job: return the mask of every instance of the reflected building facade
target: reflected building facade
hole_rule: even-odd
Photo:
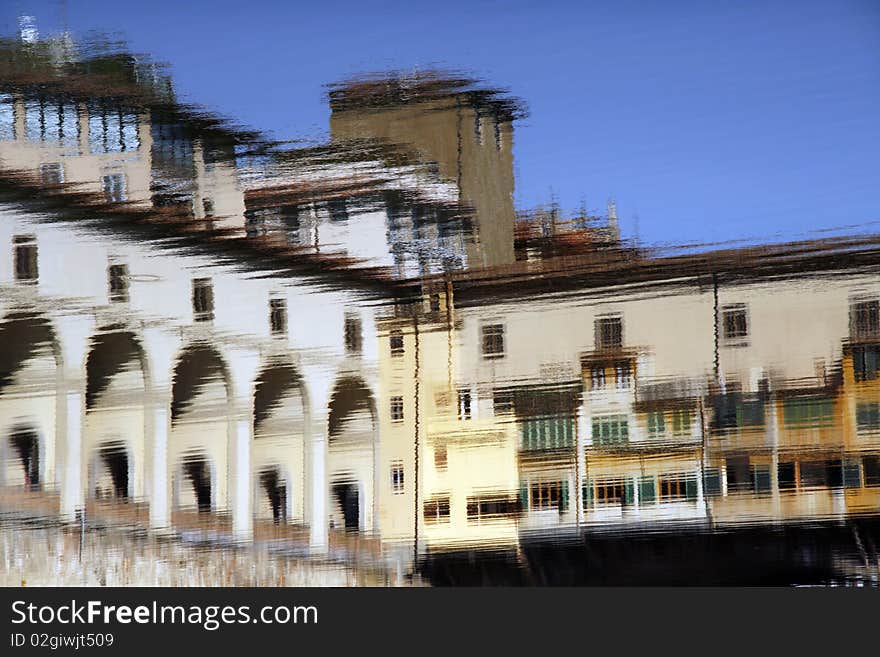
[[[548,546],[582,545],[596,537],[675,536],[818,524],[862,527],[869,539],[880,505],[880,256],[875,239],[859,238],[665,256],[621,242],[612,205],[602,227],[546,215],[518,219],[513,209],[512,122],[522,113],[519,104],[468,79],[432,74],[361,79],[330,87],[331,140],[318,146],[287,151],[172,102],[167,82],[126,56],[53,60],[50,52],[4,43],[10,55],[0,96],[0,244],[6,244],[0,263],[0,481],[4,513],[145,527],[158,534],[284,546],[291,551],[415,572],[458,557],[506,560],[527,571]]]

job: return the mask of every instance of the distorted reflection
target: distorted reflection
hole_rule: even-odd
[[[7,578],[49,583],[398,583],[475,584],[816,583],[849,580],[877,583],[880,494],[880,252],[875,238],[844,238],[732,249],[659,252],[622,239],[613,200],[603,213],[566,217],[556,208],[517,212],[513,204],[513,125],[525,112],[522,102],[468,77],[439,71],[366,77],[329,86],[330,140],[307,148],[288,149],[178,103],[161,68],[124,53],[81,48],[68,40],[0,42],[0,474],[3,552],[30,565],[12,568]],[[175,560],[192,559],[185,575],[161,569]]]

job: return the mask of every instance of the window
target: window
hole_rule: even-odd
[[[778,486],[780,490],[788,490],[795,489],[797,485],[796,468],[795,462],[779,462],[777,466],[777,474]]]
[[[600,350],[617,349],[621,348],[623,344],[623,332],[622,317],[618,316],[608,316],[596,318],[594,326],[596,349]]]
[[[594,443],[600,445],[607,445],[622,444],[628,442],[628,423],[626,415],[609,415],[611,416],[594,417],[592,424],[592,438]]]
[[[629,505],[634,503],[634,485],[632,481],[623,479],[613,478],[615,479],[600,479],[595,481],[595,502],[598,504],[624,504]]]
[[[64,182],[64,171],[61,163],[48,163],[40,165],[40,177],[42,185],[57,185]]]
[[[862,461],[864,472],[864,485],[867,487],[875,487],[880,486],[880,456],[873,455],[875,456],[864,456]]]
[[[446,470],[448,465],[448,452],[447,447],[444,443],[443,445],[435,445],[434,450],[434,461],[435,469],[440,470]]]
[[[615,368],[617,389],[627,389],[631,387],[631,373],[630,364],[627,362],[619,362]]]
[[[832,425],[834,420],[834,399],[827,397],[796,397],[783,400],[783,417],[785,426],[815,427]]]
[[[697,481],[696,476],[692,475],[676,474],[662,475],[658,478],[660,500],[664,502],[673,501],[696,501],[697,497]]]
[[[862,382],[876,380],[880,371],[880,348],[876,345],[861,345],[853,347],[852,351],[854,374],[855,381]]]
[[[467,513],[469,522],[479,522],[482,520],[487,520],[500,519],[518,514],[520,507],[519,501],[504,494],[486,494],[477,496],[468,497],[467,502]]]
[[[126,191],[126,183],[124,174],[118,173],[116,174],[104,175],[102,178],[102,188],[106,202],[119,203],[127,200]]]
[[[654,477],[650,476],[644,476],[639,479],[639,502],[640,506],[646,506],[654,503],[657,499],[657,486]]]
[[[116,303],[126,303],[129,299],[129,284],[128,267],[124,264],[111,264],[108,268],[108,278],[109,300]]]
[[[362,335],[361,320],[357,315],[351,314],[346,314],[344,322],[344,337],[346,352],[349,354],[360,354],[362,349]]]
[[[404,471],[402,462],[396,462],[391,464],[391,478],[392,490],[394,494],[400,494],[404,493]]]
[[[551,481],[535,482],[530,485],[530,508],[539,510],[548,509],[557,509],[561,512],[568,510],[569,506],[568,481],[564,480],[560,481]]]
[[[605,378],[605,370],[604,366],[594,366],[591,370],[591,386],[593,390],[601,390],[605,388],[606,379]]]
[[[512,392],[504,390],[495,390],[493,396],[493,412],[495,416],[501,416],[513,414],[514,410],[514,398]]]
[[[203,198],[202,202],[203,210],[204,215],[206,219],[210,219],[214,217],[214,201],[209,198]]]
[[[503,142],[503,138],[502,133],[501,124],[497,116],[494,121],[494,134],[496,150],[501,150]]]
[[[752,466],[753,491],[758,495],[771,493],[772,489],[771,466],[767,465],[756,465],[758,464]]]
[[[436,523],[449,522],[450,516],[450,500],[449,496],[440,496],[425,501],[424,506],[424,519],[426,523]]]
[[[269,316],[270,324],[270,330],[272,335],[284,335],[287,331],[287,314],[286,299],[280,298],[270,298],[269,302],[270,310]]]
[[[760,398],[756,399],[745,398],[741,393],[730,393],[723,395],[718,395],[713,400],[712,427],[716,429],[730,429],[760,426],[764,425],[765,419],[764,403]]]
[[[471,420],[471,406],[472,402],[471,397],[471,393],[469,389],[460,389],[458,392],[458,420]]]
[[[36,236],[30,235],[20,235],[14,237],[14,254],[15,280],[23,282],[32,282],[38,280],[38,266]]]
[[[430,307],[430,311],[435,313],[440,311],[441,304],[440,303],[440,295],[436,293],[430,295],[429,300]]]
[[[474,131],[475,139],[478,144],[482,145],[483,141],[482,128],[482,118],[479,113],[480,112],[474,111]]]
[[[880,333],[880,301],[873,299],[871,300],[863,300],[853,301],[850,306],[850,340],[855,341],[877,337]]]
[[[575,427],[574,418],[570,416],[549,416],[545,417],[523,419],[521,426],[522,442],[522,449],[528,451],[536,451],[569,448],[574,447],[575,437]]]
[[[24,118],[25,136],[30,141],[39,141],[73,150],[77,145],[79,133],[79,126],[76,106],[73,102],[42,98],[25,100],[25,114]]]
[[[90,108],[89,117],[89,137],[90,149],[93,154],[131,151],[139,149],[138,120],[136,113],[123,111],[123,109],[103,105]]]
[[[722,310],[722,324],[724,341],[733,345],[743,345],[747,343],[749,332],[747,309],[744,303],[724,306]]]
[[[691,433],[692,413],[689,409],[674,409],[672,415],[673,433],[676,435],[688,435]]]
[[[504,333],[504,326],[500,324],[491,324],[482,326],[482,353],[484,358],[494,358],[501,357],[505,354]]]
[[[857,428],[859,432],[868,432],[880,430],[880,403],[874,402],[859,402],[856,407],[856,416]]]
[[[393,357],[398,357],[404,355],[404,340],[402,331],[395,329],[390,332],[389,337],[389,342],[390,352]]]
[[[843,472],[842,470],[843,486],[846,488],[860,488],[862,485],[862,481],[861,464],[859,459],[845,459],[842,464]]]
[[[391,420],[398,423],[404,419],[404,413],[403,396],[392,396],[390,399],[390,412]]]
[[[192,297],[194,317],[194,321],[211,321],[214,317],[214,302],[212,282],[211,279],[193,279],[193,288]]]
[[[652,436],[660,435],[665,433],[665,419],[662,411],[654,411],[647,414],[647,431]]]
[[[330,219],[333,222],[343,222],[347,221],[349,217],[345,199],[343,198],[338,198],[336,199],[332,199],[327,202],[327,208]]]

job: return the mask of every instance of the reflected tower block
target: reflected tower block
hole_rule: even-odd
[[[457,186],[460,204],[470,209],[473,233],[467,236],[462,247],[468,267],[491,267],[514,262],[514,184],[512,146],[514,120],[524,115],[520,101],[502,96],[499,90],[477,88],[473,79],[445,76],[432,72],[411,75],[364,79],[331,85],[329,95],[331,111],[330,125],[332,141],[376,139],[414,151],[419,159],[444,182],[452,182]]]

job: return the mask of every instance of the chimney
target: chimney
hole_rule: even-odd
[[[620,240],[620,232],[615,200],[613,198],[609,198],[607,205],[607,223],[609,231],[615,240]]]

